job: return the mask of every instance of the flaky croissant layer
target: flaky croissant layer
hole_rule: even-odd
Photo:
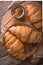
[[[26,51],[25,46],[24,44],[28,43],[29,44],[35,43],[33,44],[41,42],[40,41],[40,37],[37,32],[32,29],[31,27],[25,26],[21,26],[17,25],[19,26],[13,26],[9,28],[7,32],[6,32],[4,36],[5,45],[7,49],[7,50],[9,53],[10,54],[15,57],[22,60],[26,59],[27,55]]]

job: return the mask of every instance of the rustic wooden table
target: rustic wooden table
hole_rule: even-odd
[[[5,46],[4,45],[3,42],[0,41],[0,65],[16,65],[16,63],[14,62],[14,59],[10,55],[9,56],[5,48]],[[2,19],[5,13],[7,12],[8,9],[7,8],[8,6],[11,2],[9,1],[9,2],[3,1],[4,2],[0,1],[0,34],[1,34],[1,23],[2,23]],[[31,65],[31,63],[29,62],[29,59],[26,60],[19,65]],[[41,45],[39,53],[40,53],[40,55],[43,55],[43,54],[41,54],[43,52],[43,47]],[[2,37],[1,35],[0,37]],[[1,38],[0,38],[1,39]],[[38,49],[39,50],[39,49]]]

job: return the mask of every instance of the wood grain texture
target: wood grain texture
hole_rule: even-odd
[[[17,65],[14,61],[14,57],[13,59],[10,55],[9,56],[4,45],[4,43],[0,41],[0,65]],[[5,13],[6,13],[8,9],[7,10],[8,5],[12,2],[8,1],[10,2],[2,1],[4,2],[0,1],[0,34],[1,32],[1,27],[2,19]],[[39,49],[37,50],[36,55],[38,57],[43,57],[43,52],[42,54],[43,50],[43,45],[40,45]],[[32,65],[34,65],[30,63],[29,59],[26,59],[25,61],[18,65]],[[1,41],[1,37],[0,39]],[[15,61],[16,61],[16,60],[15,59]],[[18,61],[17,60],[17,62],[18,62]]]
[[[0,65],[15,65],[15,63],[14,62],[13,63],[11,57],[8,54],[6,50],[6,49],[3,43],[0,41]],[[7,8],[8,6],[11,2],[7,2],[5,1],[5,2],[0,1],[0,33],[1,33],[1,23],[2,23],[2,19],[4,15],[7,12]],[[0,38],[0,40],[2,39]],[[0,36],[1,37],[1,36]]]
[[[10,3],[11,2],[6,2],[8,3],[0,1],[0,32],[1,34],[1,27],[2,19],[4,15],[7,10],[7,8]],[[1,57],[7,54],[6,50],[5,49],[4,44],[0,42],[0,57]],[[1,41],[1,37],[2,38],[0,34],[0,41]]]

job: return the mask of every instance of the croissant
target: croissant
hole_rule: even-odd
[[[26,7],[26,9],[28,17],[30,23],[39,30],[41,31],[42,27],[42,11],[41,7],[34,4],[27,4]]]
[[[25,45],[23,44],[27,43],[30,44],[35,43],[39,43],[40,41],[40,37],[37,32],[32,29],[31,27],[25,26],[12,26],[12,28],[11,26],[5,34],[4,37],[5,45],[7,49],[7,50],[9,53],[10,54],[15,57],[21,60],[23,60],[27,58],[27,53],[26,52]]]

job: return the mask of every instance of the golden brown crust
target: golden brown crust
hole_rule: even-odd
[[[12,33],[8,32],[6,32],[4,36],[5,45],[9,54],[11,54],[13,56],[21,60],[24,60],[27,56],[26,56],[26,51],[25,51],[25,48],[22,42],[15,35],[12,35]],[[14,33],[14,32],[13,32]]]
[[[36,31],[34,31],[31,27],[25,26],[11,26],[13,27],[9,28],[9,31],[14,35],[20,39],[23,43],[34,43],[37,36],[38,37],[40,38],[40,37]],[[36,43],[38,42],[37,40]]]
[[[26,58],[26,54],[24,46],[19,40],[18,38],[15,43],[13,43],[10,47],[10,51],[8,52],[12,54],[12,56],[16,56],[15,57],[22,60]],[[8,51],[8,50],[7,49],[7,51]]]
[[[42,29],[42,22],[40,21],[38,22],[33,24],[35,27],[41,31]]]
[[[27,11],[27,15],[31,24],[33,24],[36,28],[40,30],[41,27],[42,27],[42,23],[40,24],[40,22],[42,22],[42,10],[41,10],[41,7],[38,6],[34,4],[30,4],[31,5],[27,4],[26,8],[28,9],[26,11]],[[38,24],[36,25],[36,24]],[[35,24],[35,25],[34,24]],[[37,26],[38,25],[38,26]]]

